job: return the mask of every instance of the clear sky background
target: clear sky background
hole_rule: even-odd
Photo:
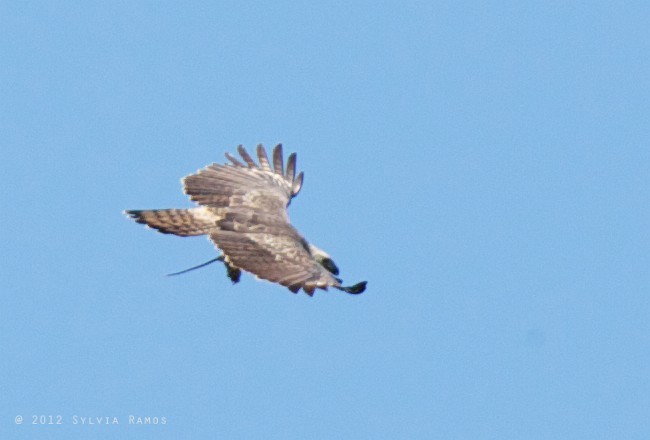
[[[650,176],[650,8],[647,2],[281,2],[151,2],[2,2],[0,9],[1,174],[0,439],[78,438],[479,439],[650,439]],[[124,218],[123,209],[190,207],[178,180],[244,144],[252,149],[258,142],[296,152],[306,183],[288,213],[301,233],[334,256],[346,283],[369,280],[367,292],[359,296],[320,291],[312,298],[245,275],[234,287],[217,264],[175,279],[162,276],[213,258],[217,252],[205,238],[180,238],[156,233]],[[73,425],[75,417],[118,417],[119,426]],[[166,418],[165,426],[128,426],[128,416]],[[61,426],[32,426],[33,415],[62,415]]]

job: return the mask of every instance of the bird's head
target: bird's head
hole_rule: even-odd
[[[320,264],[327,270],[334,275],[339,275],[339,269],[333,261],[329,254],[317,247],[309,243],[309,251],[316,261]]]

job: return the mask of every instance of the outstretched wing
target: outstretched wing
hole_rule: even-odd
[[[303,173],[295,174],[296,155],[292,153],[288,160],[286,174],[282,171],[282,148],[280,144],[274,148],[274,170],[270,166],[264,149],[260,144],[257,148],[260,165],[259,167],[241,145],[237,149],[247,165],[243,164],[226,152],[226,157],[231,161],[233,165],[212,164],[183,179],[185,193],[189,195],[190,199],[202,205],[215,208],[245,207],[279,215],[286,215],[286,207],[292,198],[298,194],[301,188],[303,179]]]
[[[229,154],[225,154],[231,164],[224,165],[213,164],[183,179],[184,189],[193,201],[210,208],[217,215],[216,226],[208,236],[223,253],[227,262],[237,267],[250,272],[263,279],[282,284],[295,293],[302,287],[308,294],[313,294],[314,289],[340,285],[339,281],[320,265],[312,256],[304,239],[290,223],[286,209],[292,198],[298,194],[302,185],[303,173],[295,174],[296,155],[292,153],[287,162],[286,172],[283,168],[282,145],[276,145],[271,163],[263,147],[259,145],[257,149],[259,166],[242,146],[237,147],[244,163]]]

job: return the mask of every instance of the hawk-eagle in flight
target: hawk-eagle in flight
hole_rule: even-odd
[[[184,236],[208,235],[210,239],[224,254],[210,261],[223,261],[229,277],[234,283],[238,282],[242,269],[260,278],[286,286],[295,294],[301,288],[311,296],[317,287],[325,290],[330,286],[349,293],[357,294],[365,291],[366,281],[347,287],[341,285],[342,280],[336,277],[338,269],[328,254],[306,241],[290,223],[287,208],[291,201],[300,191],[303,180],[303,173],[296,174],[296,154],[291,154],[284,169],[282,146],[278,145],[273,149],[272,165],[262,145],[257,146],[258,165],[240,144],[238,151],[245,163],[226,152],[226,157],[232,164],[213,164],[183,178],[184,192],[200,206],[188,209],[130,210],[124,212],[137,221],[163,233]]]

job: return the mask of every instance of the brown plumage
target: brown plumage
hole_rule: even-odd
[[[301,288],[311,296],[316,288],[326,289],[330,286],[351,293],[361,293],[365,289],[366,281],[347,288],[341,285],[341,280],[336,277],[338,270],[329,255],[306,241],[290,223],[286,208],[302,187],[303,173],[296,174],[296,156],[293,152],[288,159],[285,171],[281,144],[275,147],[270,162],[265,150],[260,144],[257,148],[258,166],[241,144],[238,149],[242,162],[226,152],[230,164],[212,164],[183,179],[184,190],[191,200],[199,204],[197,208],[141,211],[125,211],[132,218],[161,232],[180,236],[207,235],[223,253],[223,260],[229,270],[229,274],[240,269],[250,272],[260,278],[283,285],[295,293]]]

